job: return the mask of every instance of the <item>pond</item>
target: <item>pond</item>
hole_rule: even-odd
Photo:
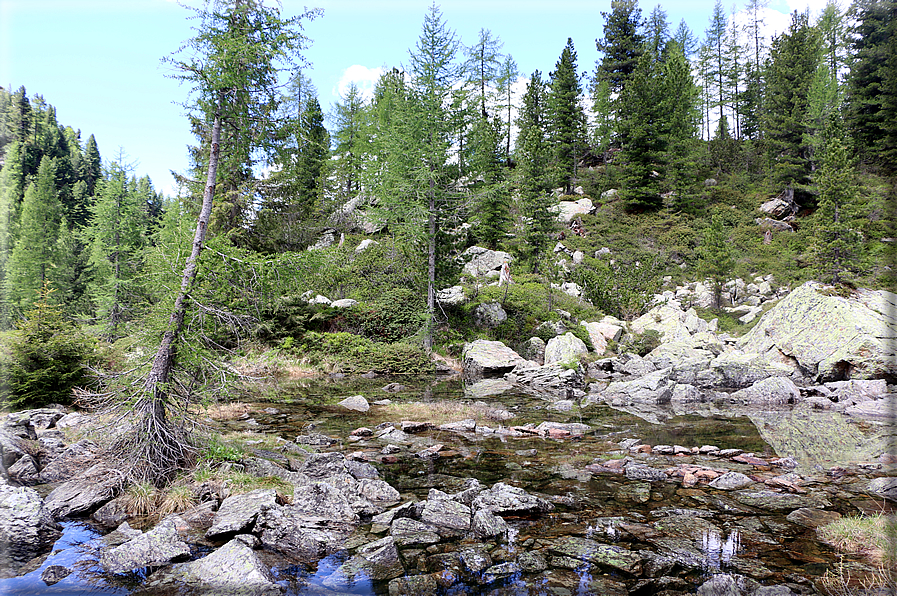
[[[432,571],[432,560],[455,550],[473,547],[485,549],[493,563],[513,562],[526,553],[543,554],[548,566],[538,574],[517,572],[496,580],[468,576],[440,589],[443,594],[653,594],[666,589],[690,594],[714,572],[739,573],[767,585],[787,584],[795,593],[817,593],[813,583],[840,561],[839,554],[817,539],[814,528],[794,522],[787,509],[740,501],[705,484],[687,487],[677,481],[649,482],[611,473],[596,473],[587,466],[632,457],[660,470],[687,464],[768,477],[787,474],[785,470],[761,468],[712,455],[640,453],[621,447],[621,443],[739,449],[761,458],[793,458],[804,487],[829,504],[824,508],[848,515],[877,505],[859,498],[859,477],[832,478],[827,469],[864,463],[870,469],[891,438],[886,427],[859,423],[829,412],[822,415],[806,410],[741,410],[721,404],[698,404],[623,410],[596,405],[583,412],[539,395],[512,392],[480,398],[471,396],[459,380],[381,379],[302,381],[269,386],[256,393],[239,417],[219,423],[225,431],[273,435],[292,441],[305,436],[328,436],[335,442],[318,450],[343,452],[373,463],[383,479],[400,492],[404,501],[426,499],[431,488],[450,493],[461,491],[470,477],[487,487],[501,481],[549,499],[556,509],[538,517],[507,518],[511,529],[506,540],[484,545],[465,540],[402,553],[406,570]],[[69,523],[53,553],[39,569],[23,577],[0,581],[0,594],[140,594],[141,577],[107,578],[97,573],[95,553],[88,545],[98,536],[87,524]],[[533,426],[545,422],[587,424],[591,430],[580,435],[514,436],[493,432],[451,432],[433,427],[409,434],[409,443],[394,453],[372,436],[351,436],[355,429],[411,420],[428,423],[424,416],[435,415],[434,422],[455,421],[472,411],[486,417],[479,422],[488,429]],[[350,555],[347,549],[310,566],[271,557],[267,561],[288,595],[386,593],[386,587],[356,576],[356,583],[336,590],[326,584],[327,577]],[[562,555],[557,542],[568,537],[590,544],[616,545],[648,557],[639,572],[627,573]],[[52,587],[40,581],[41,571],[51,564],[71,566],[77,560],[76,572]],[[364,412],[348,410],[336,404],[357,393],[379,404]],[[414,457],[414,453],[439,444],[439,458]],[[392,380],[406,386],[393,394],[382,390]],[[373,530],[370,525],[361,528],[362,535]]]

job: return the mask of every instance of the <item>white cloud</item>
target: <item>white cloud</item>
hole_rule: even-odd
[[[384,67],[369,68],[365,66],[356,64],[346,68],[332,92],[335,97],[342,97],[348,89],[350,83],[354,83],[361,93],[366,102],[372,99],[375,85],[379,78],[385,71]]]

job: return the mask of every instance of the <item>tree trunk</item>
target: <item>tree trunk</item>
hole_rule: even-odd
[[[427,353],[432,352],[435,309],[435,280],[436,258],[436,213],[435,190],[435,181],[432,172],[429,180],[428,205],[428,268],[427,291],[427,329],[424,341],[424,347]]]
[[[168,393],[167,386],[175,359],[177,345],[182,328],[186,309],[186,301],[196,277],[199,257],[203,247],[211,212],[214,195],[220,149],[221,115],[221,106],[223,99],[223,92],[219,92],[216,111],[212,129],[211,146],[206,184],[204,190],[203,201],[197,223],[191,252],[185,264],[180,291],[177,297],[168,325],[154,359],[153,364],[144,386],[146,397],[143,399],[152,401],[152,406],[146,410],[159,422],[164,423]]]

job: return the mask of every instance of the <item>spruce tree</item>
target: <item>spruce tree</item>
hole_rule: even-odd
[[[92,133],[88,139],[84,149],[84,153],[82,161],[81,179],[85,181],[87,185],[89,195],[94,196],[96,184],[102,175],[102,162],[95,137]]]
[[[849,280],[849,272],[856,269],[862,237],[854,222],[858,192],[854,165],[851,158],[851,149],[839,117],[835,114],[829,118],[825,132],[826,139],[821,150],[821,166],[814,178],[818,189],[817,209],[814,215],[816,222],[814,253],[814,267],[827,283],[838,284]]]
[[[850,16],[854,24],[850,29],[852,58],[848,81],[847,106],[847,124],[854,140],[854,147],[865,159],[878,165],[887,173],[897,172],[897,56],[897,3],[893,0],[856,0],[850,10]]]
[[[537,70],[531,76],[516,123],[519,129],[515,148],[516,178],[520,196],[520,209],[522,217],[520,234],[523,240],[522,250],[534,272],[547,253],[551,233],[555,226],[555,217],[548,209],[551,204],[550,186],[548,178],[548,168],[549,152],[546,128],[546,90],[541,78],[541,73]]]
[[[368,115],[361,92],[353,82],[341,96],[335,107],[334,120],[334,132],[333,137],[335,144],[334,151],[338,161],[337,176],[339,180],[339,191],[346,200],[352,197],[360,190],[360,182],[362,163],[362,155],[366,149],[364,132],[366,119]]]
[[[705,229],[703,240],[699,249],[698,271],[702,276],[706,276],[710,280],[714,298],[714,308],[721,309],[721,300],[722,291],[726,280],[732,276],[735,260],[734,251],[722,217],[718,214],[713,214],[710,225]]]
[[[808,13],[793,12],[789,29],[773,41],[766,76],[766,106],[764,110],[764,132],[769,158],[772,163],[772,177],[776,182],[802,190],[808,185],[811,168],[811,152],[808,130],[809,92],[819,59],[819,32],[810,25]]]
[[[637,0],[611,0],[611,13],[601,12],[605,22],[603,39],[596,40],[596,47],[602,58],[596,65],[593,81],[595,86],[602,81],[606,81],[612,92],[619,93],[624,87],[637,66],[639,58],[644,50],[644,36],[640,33],[643,23]]]
[[[548,105],[550,140],[553,150],[554,183],[562,186],[564,194],[572,193],[577,172],[578,161],[587,148],[585,115],[580,104],[581,88],[576,63],[577,56],[571,38],[568,39],[554,70],[550,75]]]

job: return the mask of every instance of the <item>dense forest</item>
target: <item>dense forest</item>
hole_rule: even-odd
[[[126,369],[159,339],[179,290],[213,155],[212,134],[220,134],[208,227],[195,284],[187,292],[179,390],[190,393],[226,375],[208,353],[233,357],[261,344],[301,355],[331,351],[391,371],[426,369],[430,350],[456,355],[459,343],[477,334],[519,339],[552,314],[552,284],[579,283],[590,302],[574,306],[633,317],[667,275],[674,281],[772,274],[783,284],[808,279],[878,287],[889,286],[897,135],[897,3],[889,0],[857,0],[845,11],[832,0],[818,17],[796,11],[787,30],[769,40],[763,35],[762,0],[751,0],[736,20],[717,1],[702,39],[682,22],[674,30],[660,4],[644,15],[635,0],[613,0],[595,42],[602,57],[594,66],[578,64],[573,41],[568,38],[551,73],[521,73],[497,34],[484,29],[466,46],[432,5],[406,63],[383,74],[370,101],[353,85],[327,115],[302,65],[300,19],[320,17],[316,11],[283,22],[275,9],[249,8],[239,1],[185,47],[201,55],[235,43],[260,49],[227,92],[209,82],[223,73],[196,75],[189,55],[167,57],[199,90],[190,96],[191,125],[196,136],[190,171],[179,173],[179,195],[164,197],[147,177],[138,177],[124,152],[101,155],[96,139],[57,121],[55,108],[40,95],[0,88],[0,326],[10,331],[13,358],[37,357],[27,351],[60,329],[76,343],[73,359],[92,358],[113,369]],[[505,302],[512,319],[495,330],[474,329],[467,308],[440,309],[435,292],[459,282],[461,252],[474,245],[512,253],[515,289],[494,295]],[[14,404],[47,400],[48,380],[39,399],[29,377],[14,366],[5,390]],[[595,208],[567,225],[557,219],[558,202],[591,198]],[[358,300],[358,307],[348,312],[307,301],[315,295]],[[776,196],[784,206],[775,218],[762,219],[757,207]],[[277,72],[262,66],[278,60],[290,65],[288,85],[277,86]],[[294,36],[287,45],[271,34],[271,18]],[[57,400],[84,377],[75,375],[50,394]],[[493,296],[474,284],[466,288],[471,302]],[[575,265],[557,247],[585,254]],[[527,87],[519,100],[512,87],[523,76]]]

